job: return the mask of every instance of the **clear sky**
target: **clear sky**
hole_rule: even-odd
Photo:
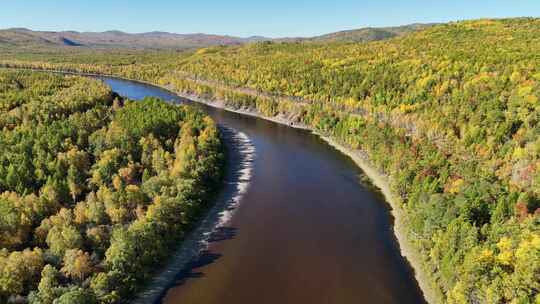
[[[410,0],[406,1],[390,0],[201,0],[85,0],[4,0],[0,8],[0,28],[23,27],[38,30],[67,30],[90,31],[120,30],[130,32],[166,31],[180,33],[201,33],[226,34],[240,36],[261,35],[271,37],[296,36],[309,36],[342,30],[370,26],[381,26],[400,25],[418,22],[442,22],[487,17],[540,16],[540,0]]]

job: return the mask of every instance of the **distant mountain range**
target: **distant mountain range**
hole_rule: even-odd
[[[267,39],[259,37],[243,38],[228,36],[201,34],[178,34],[163,32],[152,32],[136,34],[127,33],[119,31],[93,32],[87,32],[65,31],[60,32],[42,31],[34,31],[23,28],[11,28],[13,29],[0,30],[0,44],[9,44],[19,46],[36,46],[40,45],[53,46],[79,46],[99,48],[141,48],[164,49],[178,49],[204,47],[215,45],[232,45],[258,41]]]
[[[12,46],[33,47],[46,46],[108,48],[133,48],[156,49],[177,49],[196,48],[220,45],[236,45],[254,42],[266,41],[289,42],[336,42],[340,41],[351,42],[362,42],[387,39],[431,26],[433,24],[413,24],[404,26],[381,28],[367,28],[338,32],[315,37],[281,38],[275,39],[257,36],[245,38],[230,36],[202,34],[178,34],[158,31],[145,33],[133,34],[119,31],[89,32],[63,31],[59,32],[45,31],[35,31],[23,28],[15,28],[0,30],[0,46]]]

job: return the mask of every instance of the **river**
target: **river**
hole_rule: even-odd
[[[211,243],[208,251],[179,275],[179,279],[167,292],[162,301],[167,304],[186,303],[208,304],[213,303],[247,304],[284,303],[328,304],[365,303],[425,303],[412,269],[401,253],[392,229],[393,219],[388,205],[380,193],[366,182],[363,173],[351,159],[308,131],[296,129],[260,119],[196,104],[221,125],[240,131],[248,136],[255,148],[251,181],[234,216],[225,228],[223,237]],[[160,88],[135,82],[103,77],[102,79],[121,95],[134,99],[153,96],[176,102],[190,102]]]

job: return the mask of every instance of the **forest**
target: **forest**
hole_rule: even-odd
[[[0,302],[55,304],[80,303],[122,303],[130,299],[155,272],[203,212],[220,186],[224,159],[219,130],[208,116],[192,107],[172,105],[158,99],[148,98],[139,102],[125,100],[114,93],[101,81],[83,77],[31,72],[0,71],[0,188]]]
[[[58,55],[35,51],[29,51],[0,60],[2,66],[67,70],[115,75],[152,82],[185,94],[194,94],[210,100],[223,101],[228,108],[250,109],[268,117],[286,115],[322,134],[331,136],[350,147],[365,152],[373,164],[391,179],[392,187],[406,215],[408,238],[418,252],[433,289],[437,291],[441,303],[540,303],[540,56],[540,19],[530,18],[472,20],[442,24],[388,40],[365,43],[256,43],[243,46],[213,47],[179,53],[153,53],[142,62],[129,62],[130,54],[117,54],[110,60],[96,52],[61,62]],[[30,185],[14,185],[6,180],[2,184],[23,191]]]

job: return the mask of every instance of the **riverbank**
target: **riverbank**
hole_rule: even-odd
[[[423,268],[418,252],[407,238],[405,219],[405,215],[398,200],[391,190],[390,183],[391,177],[382,173],[373,166],[369,160],[366,154],[359,150],[355,150],[348,148],[340,143],[331,138],[319,134],[319,136],[329,144],[344,154],[350,157],[362,170],[370,180],[381,192],[391,207],[391,213],[394,219],[393,230],[399,245],[401,254],[409,263],[414,270],[414,274],[426,301],[433,304],[438,303],[436,294],[432,287],[428,286],[430,281]]]
[[[221,238],[222,230],[226,230],[227,225],[238,207],[242,197],[248,189],[251,178],[252,164],[255,154],[255,149],[250,140],[245,134],[228,128],[222,128],[223,140],[227,148],[227,164],[224,185],[214,204],[204,217],[195,227],[182,242],[180,246],[170,258],[169,262],[164,266],[159,274],[153,277],[145,289],[137,295],[131,303],[138,304],[155,304],[160,303],[167,290],[173,286],[184,269],[207,249],[212,240]]]
[[[219,100],[209,101],[196,95],[190,94],[186,94],[179,92],[175,92],[173,89],[161,86],[157,86],[159,87],[177,95],[177,96],[200,103],[216,108],[224,110],[231,112],[249,116],[270,121],[290,127],[304,130],[313,131],[310,127],[293,121],[293,120],[283,116],[270,117],[262,115],[256,111],[249,109],[236,109],[229,107],[225,106],[225,101]]]

